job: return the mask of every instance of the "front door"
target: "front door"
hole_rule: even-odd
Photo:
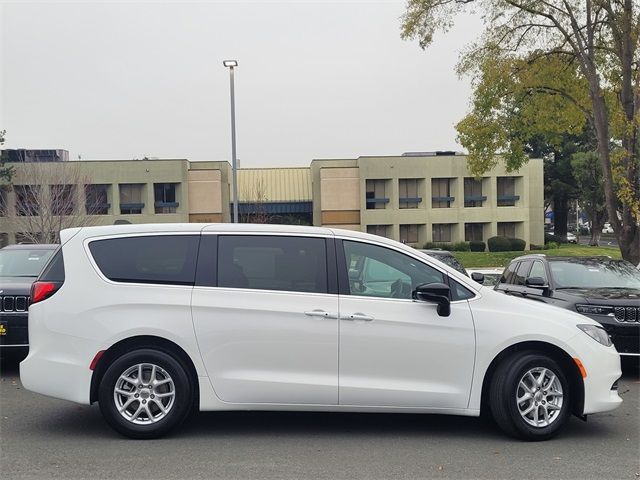
[[[328,248],[333,249],[333,239],[297,236],[241,235],[222,235],[214,236],[204,234],[201,246],[197,285],[193,290],[192,304],[193,320],[201,354],[216,395],[223,401],[235,403],[320,404],[335,405],[338,401],[338,295],[328,278],[328,270],[332,271],[335,279],[335,257],[331,255],[333,266],[327,264]]]
[[[340,366],[339,389],[341,405],[356,405],[445,408],[467,408],[474,365],[475,345],[474,328],[470,308],[466,300],[451,302],[451,316],[442,317],[437,314],[435,304],[412,300],[411,293],[416,286],[425,283],[442,283],[447,281],[445,274],[433,267],[397,250],[363,242],[345,240],[338,243],[339,265],[346,288],[341,285],[340,308]]]

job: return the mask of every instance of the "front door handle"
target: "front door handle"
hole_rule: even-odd
[[[364,313],[357,312],[352,314],[348,315],[341,316],[341,319],[345,320],[354,321],[365,321],[369,322],[374,320],[374,317],[369,315],[364,314]]]
[[[315,309],[310,311],[306,311],[303,313],[307,316],[313,317],[328,318],[337,318],[337,315],[328,313],[324,310],[320,309]]]

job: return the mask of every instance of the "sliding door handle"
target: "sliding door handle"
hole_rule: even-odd
[[[369,315],[364,314],[364,313],[357,312],[355,313],[341,316],[340,318],[344,320],[355,321],[364,321],[368,322],[374,320],[374,317]]]
[[[319,309],[315,309],[313,310],[304,312],[305,315],[311,317],[327,318],[332,319],[336,319],[337,315],[336,314],[332,314],[323,310]]]

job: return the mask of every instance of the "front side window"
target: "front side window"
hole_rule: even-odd
[[[196,260],[199,242],[199,235],[163,235],[161,236],[144,236],[116,238],[92,241],[89,245],[89,249],[98,267],[105,276],[112,281],[130,283],[170,284],[177,285],[194,285]]]
[[[519,265],[511,283],[516,285],[525,286],[525,278],[527,278],[529,271],[531,267],[531,261],[522,261]]]
[[[528,276],[529,278],[534,277],[542,278],[546,285],[548,282],[547,277],[543,263],[539,261],[535,261]]]
[[[218,287],[321,293],[327,293],[327,277],[326,244],[323,238],[247,235],[243,236],[221,235],[218,241]]]
[[[441,272],[408,256],[390,249],[374,245],[350,241],[343,242],[349,281],[349,291],[351,295],[387,298],[411,299],[413,290],[419,285],[427,283],[440,283],[444,282],[444,276]]]

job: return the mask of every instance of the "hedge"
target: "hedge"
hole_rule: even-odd
[[[470,241],[469,243],[470,251],[475,252],[483,252],[486,250],[486,246],[485,242],[481,241]]]
[[[507,237],[499,236],[495,236],[488,239],[487,244],[488,242],[488,248],[490,252],[494,252],[511,251],[511,241]]]

